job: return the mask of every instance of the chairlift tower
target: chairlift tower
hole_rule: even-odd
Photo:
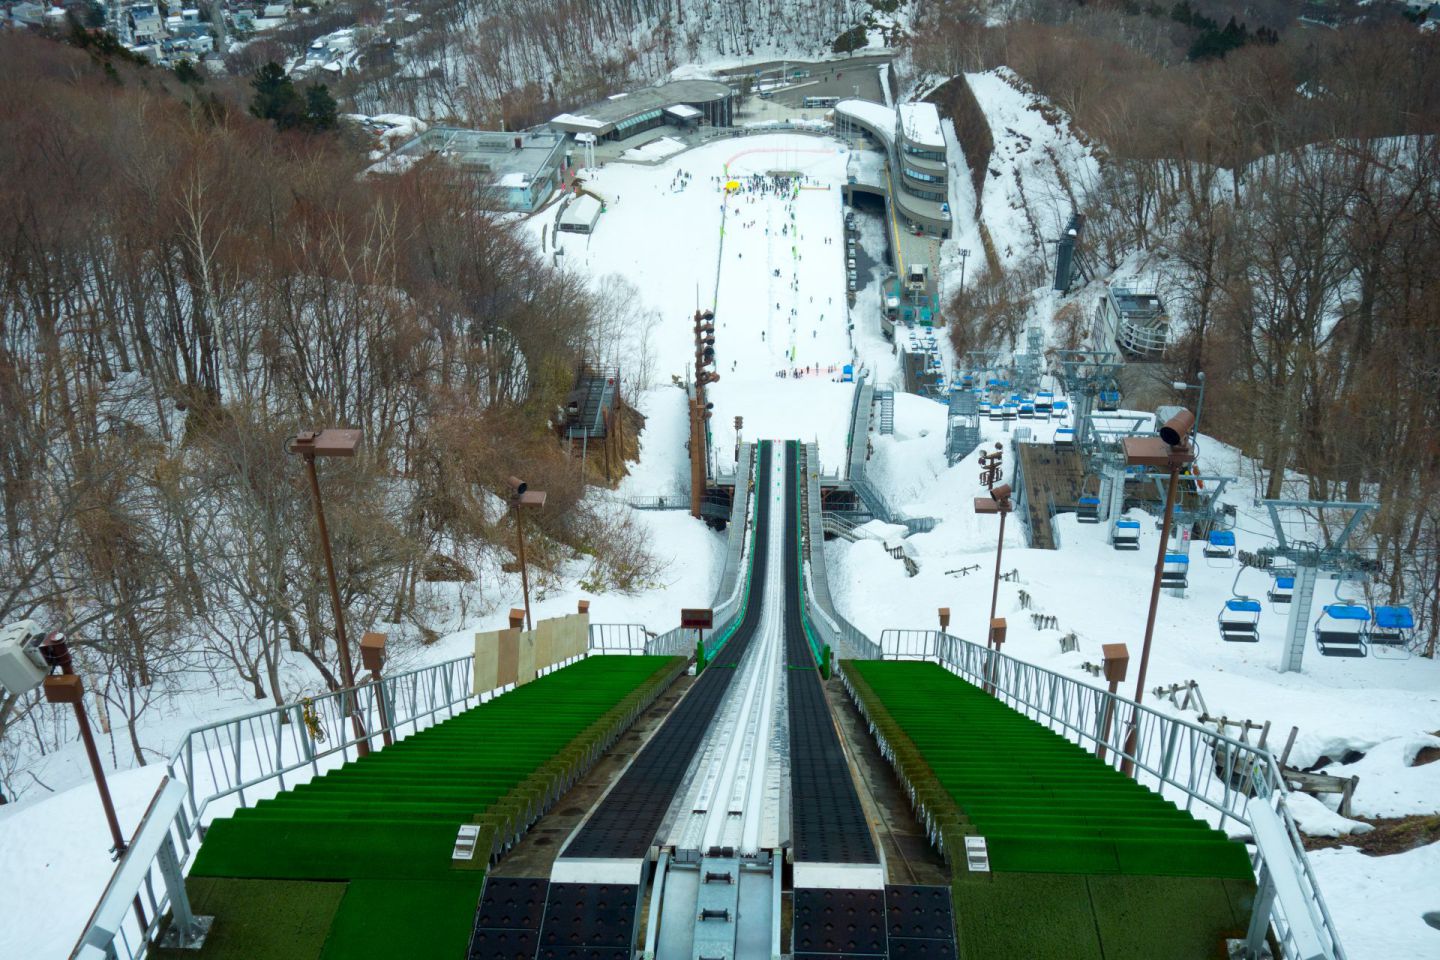
[[[1111,351],[1085,350],[1058,351],[1057,358],[1060,368],[1060,376],[1069,397],[1074,416],[1075,446],[1084,453],[1088,453],[1091,439],[1091,415],[1097,396],[1104,387],[1114,381],[1124,362],[1118,353]]]
[[[1300,672],[1308,635],[1315,588],[1320,571],[1329,570],[1333,579],[1350,579],[1362,575],[1366,559],[1357,552],[1346,549],[1346,544],[1363,516],[1377,507],[1377,503],[1311,500],[1277,500],[1259,500],[1268,510],[1276,538],[1276,546],[1262,549],[1259,553],[1266,558],[1283,557],[1295,565],[1295,584],[1287,622],[1286,641],[1279,667],[1280,672]],[[1287,538],[1279,512],[1281,508],[1323,511],[1349,511],[1350,515],[1340,533],[1327,545]]]
[[[1039,325],[1030,325],[1027,330],[1027,339],[1026,352],[1016,357],[1016,386],[1021,392],[1032,396],[1038,388],[1043,362],[1044,334]]]

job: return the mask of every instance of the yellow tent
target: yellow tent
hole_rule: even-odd
[[[739,182],[734,180],[729,180],[725,186],[727,191],[734,191],[740,188]]]

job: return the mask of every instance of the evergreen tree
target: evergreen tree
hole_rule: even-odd
[[[306,118],[306,127],[312,131],[321,132],[335,129],[338,124],[338,105],[325,84],[313,84],[305,90]]]
[[[176,62],[173,72],[177,80],[182,84],[194,86],[203,85],[205,81],[204,75],[197,69],[192,61],[183,59]]]
[[[272,61],[258,68],[251,82],[254,93],[250,109],[251,113],[258,118],[271,120],[279,130],[293,129],[306,123],[306,103],[280,65]]]

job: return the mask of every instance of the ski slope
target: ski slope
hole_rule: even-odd
[[[582,174],[586,189],[605,199],[606,208],[592,236],[559,235],[563,269],[580,271],[598,283],[609,274],[623,274],[639,288],[638,310],[657,310],[663,321],[655,328],[632,325],[608,348],[623,368],[640,363],[654,370],[653,387],[638,402],[646,416],[671,417],[676,406],[684,429],[684,397],[670,384],[672,376],[685,382],[694,357],[692,318],[698,308],[715,310],[718,384],[711,388],[713,444],[720,470],[733,464],[735,416],[744,417],[743,439],[796,438],[819,442],[826,470],[838,467],[844,451],[852,386],[838,382],[841,368],[854,360],[846,321],[843,201],[847,148],[829,137],[777,134],[721,140],[689,151],[654,167],[615,163]],[[636,495],[675,492],[672,471],[649,472],[641,460],[645,484],[632,477],[623,489]],[[774,184],[775,172],[790,177],[784,190]],[[536,218],[533,230],[547,228],[550,218]]]

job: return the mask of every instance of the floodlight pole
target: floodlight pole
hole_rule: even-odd
[[[520,508],[520,495],[512,497],[512,508],[515,518],[518,546],[518,556],[520,567],[526,626],[527,631],[533,629],[532,625],[528,581],[528,569],[525,550],[525,543],[523,529],[523,512]]]
[[[53,703],[69,702],[73,708],[76,721],[94,777],[107,824],[113,840],[112,858],[119,861],[129,847],[121,829],[99,752],[83,701],[83,680],[74,672],[73,659],[63,633],[52,633],[39,648],[50,669],[60,668],[61,677],[45,677],[43,686],[46,700]],[[132,903],[141,930],[148,929],[148,921],[138,890]]]
[[[1161,438],[1126,438],[1124,445],[1128,462],[1155,466],[1162,457],[1169,474],[1164,509],[1134,698],[1135,705],[1126,742],[1122,770],[1127,775],[1133,775],[1138,744],[1139,708],[1143,698],[1161,587],[1180,474],[1182,468],[1194,461],[1194,454],[1189,439],[1194,426],[1194,416],[1184,409],[1161,428]]]
[[[1008,498],[1002,502],[997,501],[997,506],[1000,518],[995,567],[992,589],[992,598],[989,616],[989,621],[994,622],[998,603],[998,588],[1002,559],[1005,524],[1006,518],[1012,507]],[[987,637],[987,645],[991,644]]]
[[[349,714],[356,739],[357,756],[366,756],[371,751],[363,722],[350,700],[354,695],[355,680],[345,628],[344,612],[340,596],[316,466],[317,442],[322,439],[321,434],[298,434],[290,443],[290,452],[299,454],[305,462],[314,506],[322,554],[325,563],[335,625],[342,684],[341,702],[342,712]],[[345,431],[346,436],[339,438],[345,448],[331,451],[334,455],[352,456],[359,440],[358,432]]]

